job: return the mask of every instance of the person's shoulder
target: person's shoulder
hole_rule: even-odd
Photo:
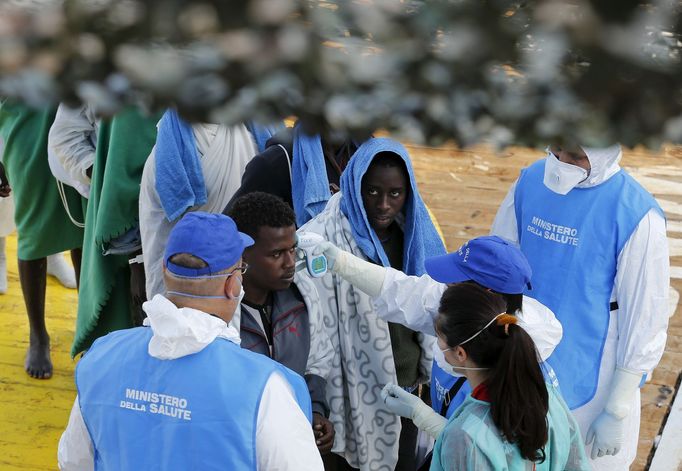
[[[533,314],[542,314],[551,313],[553,316],[553,312],[545,305],[536,299],[531,297],[527,295],[523,295],[522,304],[522,310],[524,313],[529,311]]]
[[[465,402],[457,411],[446,428],[443,432],[443,447],[449,449],[458,448],[464,450],[469,450],[473,448],[480,448],[480,444],[498,444],[499,440],[499,435],[493,422],[485,419],[491,415],[483,413],[479,404],[470,402]]]
[[[115,352],[124,349],[129,349],[133,344],[141,339],[147,340],[151,335],[150,328],[146,327],[137,327],[135,328],[117,330],[101,337],[95,340],[90,347],[85,351],[81,360],[79,366],[95,361],[95,362],[101,358],[105,359]]]
[[[291,283],[290,287],[286,290],[290,296],[300,302],[303,302],[304,300],[303,296],[298,286],[296,281],[295,281]]]
[[[291,160],[291,151],[283,145],[275,143],[270,145],[274,136],[268,143],[268,147],[257,155],[253,157],[247,166],[248,170],[259,169],[288,168],[290,164],[286,162]],[[286,174],[288,176],[288,170]]]
[[[293,128],[285,127],[272,136],[266,143],[266,148],[283,146],[287,152],[291,153],[293,148]]]
[[[111,343],[114,343],[146,336],[150,333],[150,327],[135,327],[133,328],[117,330],[109,333],[95,340],[89,350],[91,351],[99,346]]]

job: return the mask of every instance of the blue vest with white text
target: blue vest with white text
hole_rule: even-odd
[[[442,415],[443,409],[446,408],[446,412],[443,417],[449,418],[471,392],[471,388],[469,382],[465,380],[454,394],[451,391],[456,382],[462,377],[456,377],[442,370],[434,361],[432,367],[430,390],[431,398],[431,404],[434,411]]]
[[[431,402],[433,410],[446,418],[450,418],[452,415],[472,391],[470,384],[466,379],[453,393],[452,389],[462,376],[457,377],[450,374],[441,369],[434,360],[432,370],[430,388]],[[545,381],[552,385],[558,389],[559,384],[555,373],[549,364],[543,361],[540,365]],[[445,413],[443,415],[443,409],[445,409]]]
[[[259,405],[265,384],[272,373],[279,372],[288,380],[303,411],[311,421],[311,404],[305,381],[298,375],[262,355],[255,354],[225,339],[218,338],[200,352],[171,360],[160,360],[149,355],[147,351],[152,332],[147,326],[113,332],[97,340],[78,364],[76,376],[80,409],[94,447],[96,470],[147,470],[226,469],[244,471],[256,470],[256,430]]]
[[[647,192],[623,169],[598,186],[587,188],[575,188],[563,196],[550,191],[543,183],[545,159],[521,171],[515,192],[515,206],[520,246],[532,269],[532,289],[525,294],[536,299],[553,311],[563,327],[563,338],[548,360],[555,371],[564,397],[569,407],[575,409],[587,403],[593,398],[598,386],[599,369],[609,323],[611,294],[613,290],[619,254],[643,217],[652,209],[662,211],[652,196]]]

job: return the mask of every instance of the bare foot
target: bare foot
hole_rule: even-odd
[[[25,363],[25,369],[29,376],[38,379],[48,379],[52,377],[53,367],[50,356],[50,347],[49,342],[45,343],[31,342],[27,352]]]

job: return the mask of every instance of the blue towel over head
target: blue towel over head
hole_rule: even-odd
[[[322,211],[331,195],[320,135],[311,136],[304,133],[296,124],[293,135],[292,182],[292,198],[298,227],[300,227]]]
[[[159,123],[155,151],[155,169],[156,181],[155,186],[168,221],[172,221],[180,217],[189,207],[204,205],[207,201],[205,184],[200,161],[197,151],[192,126],[180,118],[175,109],[168,109],[162,117]],[[279,130],[283,128],[283,124],[266,126],[251,121],[244,124],[255,139],[259,153],[264,150],[267,141]]]
[[[159,123],[155,151],[155,171],[156,179],[155,186],[168,221],[173,221],[182,215],[187,208],[197,205],[203,205],[208,200],[201,166],[191,125],[180,118],[175,109],[168,109],[162,117]]]
[[[375,156],[382,152],[391,152],[399,156],[404,162],[409,178],[410,192],[403,207],[404,221],[404,235],[403,272],[409,275],[421,275],[425,272],[424,265],[424,258],[446,254],[445,247],[430,217],[427,209],[418,191],[416,181],[409,156],[406,150],[399,142],[385,138],[371,138],[360,146],[346,168],[341,178],[341,210],[349,220],[354,239],[362,251],[369,259],[386,267],[390,266],[389,260],[377,235],[370,225],[364,206],[361,192],[362,180]]]

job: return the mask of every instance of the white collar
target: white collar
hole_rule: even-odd
[[[223,338],[236,344],[240,344],[239,331],[234,327],[229,325],[219,318],[198,310],[190,308],[179,308],[162,295],[156,294],[153,299],[144,303],[143,308],[147,316],[143,323],[152,329],[153,335],[149,343],[148,351],[151,356],[164,360],[174,359],[196,353],[202,350],[217,338]]]

